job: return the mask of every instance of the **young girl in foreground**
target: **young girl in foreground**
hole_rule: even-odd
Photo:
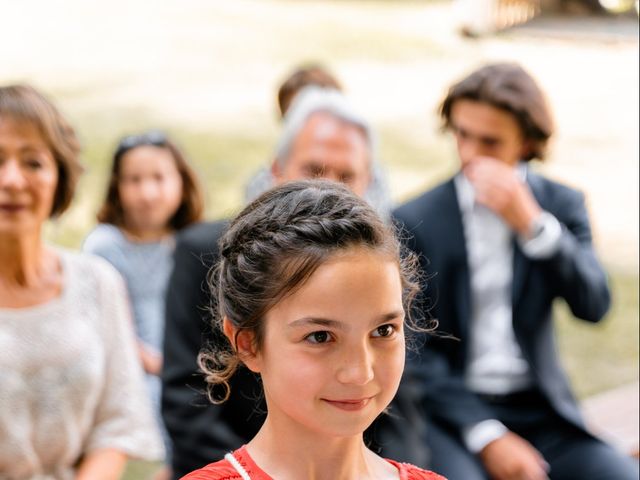
[[[436,474],[379,457],[365,446],[363,432],[393,399],[400,381],[405,361],[404,323],[416,286],[411,261],[401,258],[399,244],[391,228],[383,223],[365,202],[338,184],[323,181],[292,182],[266,192],[241,212],[220,241],[220,260],[211,277],[213,296],[217,301],[216,321],[230,342],[227,351],[202,352],[199,362],[209,381],[213,401],[224,401],[228,395],[230,378],[241,363],[262,378],[268,413],[264,425],[252,441],[220,460],[182,478],[189,480],[278,480],[323,479],[330,480],[443,479]]]

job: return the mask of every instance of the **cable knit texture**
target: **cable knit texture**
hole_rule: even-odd
[[[117,448],[132,457],[150,460],[162,459],[163,447],[153,420],[135,347],[131,317],[123,282],[118,273],[105,261],[91,255],[58,250],[64,273],[64,286],[61,295],[52,301],[32,307],[16,309],[0,308],[0,478],[8,480],[64,480],[74,478],[74,466],[83,455],[100,448]]]

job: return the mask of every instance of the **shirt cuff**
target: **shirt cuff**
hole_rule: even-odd
[[[549,212],[543,211],[534,221],[528,239],[522,236],[518,237],[518,241],[523,252],[526,256],[532,259],[547,259],[554,255],[559,249],[562,232],[562,228],[558,220]]]
[[[509,430],[500,421],[493,419],[489,419],[480,422],[470,427],[464,428],[462,434],[464,442],[468,450],[474,454],[478,454],[490,443],[506,434]]]

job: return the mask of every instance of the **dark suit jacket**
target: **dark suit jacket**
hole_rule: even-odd
[[[211,325],[210,292],[206,279],[209,268],[215,263],[218,253],[217,242],[229,223],[222,221],[193,226],[178,234],[175,256],[175,266],[168,286],[162,382],[162,413],[165,424],[173,443],[172,462],[174,478],[178,478],[209,463],[222,459],[226,453],[235,450],[253,438],[263,423],[266,413],[259,377],[241,367],[230,380],[230,397],[224,404],[212,405],[205,396],[206,384],[203,375],[198,372],[197,355],[206,344],[227,341]],[[381,416],[370,429],[366,437],[373,449],[390,458],[413,463],[419,466],[426,466],[428,458],[427,453],[420,440],[424,434],[423,422],[413,402],[414,394],[408,385],[390,407],[390,414]]]
[[[430,335],[418,359],[408,367],[422,388],[420,398],[423,408],[431,419],[459,433],[463,427],[494,417],[488,405],[464,386],[464,374],[467,358],[471,301],[469,270],[462,221],[454,184],[452,179],[398,208],[394,213],[395,218],[406,230],[405,235],[408,246],[422,256],[421,262],[428,279],[422,291],[424,306],[439,323],[438,331],[456,336],[458,341]],[[514,274],[512,291],[514,332],[537,385],[559,415],[576,426],[584,428],[581,416],[565,375],[559,364],[554,339],[552,320],[552,304],[555,297],[564,299],[576,317],[595,323],[604,316],[611,304],[606,275],[593,252],[590,225],[582,193],[529,172],[527,182],[541,207],[555,216],[563,226],[559,251],[550,259],[538,261],[527,259],[514,241]]]

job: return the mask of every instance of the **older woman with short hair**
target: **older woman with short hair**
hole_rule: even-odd
[[[90,255],[71,252],[45,243],[42,237],[43,224],[51,217],[58,216],[69,206],[82,168],[78,161],[79,145],[73,129],[49,101],[30,86],[0,87],[0,474],[4,480],[43,479],[112,480],[120,477],[129,456],[152,460],[162,457],[162,446],[144,390],[141,367],[137,359],[129,309],[121,277],[107,262]]]

